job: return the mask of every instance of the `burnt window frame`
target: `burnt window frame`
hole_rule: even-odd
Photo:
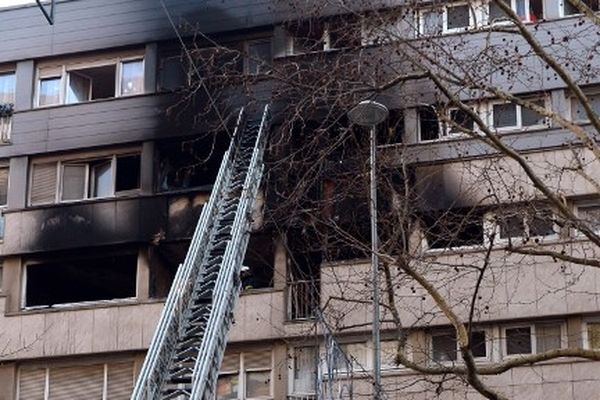
[[[465,219],[465,218],[470,219],[464,225],[464,229],[471,225],[475,224],[475,220],[471,221],[472,217],[477,217],[481,224],[480,228],[481,234],[480,242],[476,243],[461,244],[457,245],[455,244],[446,246],[436,247],[432,247],[426,232],[423,230],[428,229],[425,225],[424,218],[436,218],[435,216],[427,215],[429,216],[421,215],[420,220],[422,235],[422,248],[428,253],[432,253],[450,251],[462,251],[466,250],[479,249],[486,245],[487,241],[486,218],[487,213],[484,209],[477,207],[467,207],[463,208],[453,208],[442,210],[431,210],[430,213],[442,213],[434,225],[438,224],[440,218],[449,218],[458,217],[458,215],[450,215],[466,209],[466,213],[459,217]],[[444,239],[444,241],[447,241],[451,244],[454,239],[455,242],[458,238],[453,239]],[[462,222],[459,226],[463,225]],[[454,233],[459,234],[459,232]]]

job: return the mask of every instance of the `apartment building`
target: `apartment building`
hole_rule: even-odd
[[[491,35],[490,26],[510,29],[505,12],[491,2],[392,2],[295,7],[283,2],[148,0],[57,0],[53,25],[49,25],[36,5],[0,9],[0,191],[2,239],[0,246],[0,400],[129,399],[176,270],[183,261],[201,209],[207,201],[240,106],[273,103],[275,130],[285,126],[286,98],[278,93],[285,70],[345,60],[383,59],[399,41],[413,45],[411,52],[436,43],[474,57],[483,42],[502,51],[519,47],[509,38]],[[439,92],[421,78],[383,90],[380,99],[391,110],[379,151],[388,171],[409,169],[415,197],[409,205],[419,219],[405,239],[406,251],[462,318],[473,318],[470,350],[478,366],[496,365],[557,349],[600,348],[600,277],[593,267],[598,251],[577,225],[557,216],[561,210],[538,193],[518,163],[464,131],[485,135],[482,123],[526,157],[532,167],[564,200],[564,206],[595,233],[600,211],[594,150],[582,150],[581,142],[550,113],[593,133],[586,108],[568,85],[535,63],[531,51],[515,51],[520,70],[489,71],[491,85],[527,101],[526,105],[507,97],[459,93],[474,115],[454,105],[441,105]],[[281,201],[266,183],[256,207],[239,300],[219,376],[218,399],[372,399],[372,351],[369,261],[363,247],[332,239],[324,246],[303,240],[312,222],[301,217],[284,233],[265,214],[271,203]],[[540,40],[545,40],[564,64],[568,54],[588,54],[590,70],[573,72],[594,113],[598,113],[600,80],[594,70],[594,26],[570,1],[514,0],[506,2]],[[463,366],[455,331],[427,290],[392,268],[395,299],[407,337],[405,356],[415,364],[430,367]],[[600,388],[600,362],[563,356],[485,376],[485,383],[512,399],[595,399]],[[389,307],[382,307],[382,389],[388,399],[481,398],[460,379],[437,373],[427,375],[397,363],[397,331]],[[341,184],[326,179],[317,182],[319,202],[301,206],[338,225],[360,225],[347,231],[369,245],[364,195],[335,198]],[[251,78],[244,86],[234,79],[218,90],[210,87],[216,62],[222,75]],[[571,260],[515,251],[532,248],[570,255]],[[365,182],[367,175],[350,172],[333,151],[337,171]],[[202,81],[198,96],[188,97],[190,81]],[[485,264],[491,272],[478,281],[476,274]],[[510,57],[482,63],[508,65]],[[226,62],[213,55],[226,48]],[[593,10],[598,11],[598,2],[586,1]],[[312,135],[308,121],[301,132]]]

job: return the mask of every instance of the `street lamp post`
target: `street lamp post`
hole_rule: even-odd
[[[371,259],[372,272],[373,321],[373,356],[374,400],[381,400],[381,363],[380,340],[380,323],[378,257],[377,209],[376,174],[376,126],[387,118],[389,113],[387,108],[383,105],[374,101],[366,100],[361,102],[348,112],[348,117],[352,123],[370,128],[370,212],[371,234]]]

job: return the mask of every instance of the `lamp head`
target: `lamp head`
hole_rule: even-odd
[[[358,125],[370,127],[375,126],[384,121],[388,116],[389,112],[386,106],[377,102],[370,100],[366,100],[359,103],[348,112],[348,116],[351,122]]]

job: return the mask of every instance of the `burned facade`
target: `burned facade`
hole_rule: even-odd
[[[592,142],[582,147],[582,134],[597,129],[589,112],[598,112],[600,100],[592,34],[595,28],[571,1],[515,0],[503,2],[538,39],[565,64],[570,51],[589,54],[589,64],[576,70],[576,86],[570,86],[533,60],[535,52],[524,50],[506,13],[495,0],[359,3],[346,6],[316,3],[295,7],[287,2],[233,2],[63,0],[56,3],[55,25],[48,25],[35,5],[0,9],[0,236],[0,400],[95,398],[129,399],[172,282],[186,254],[201,211],[207,203],[242,106],[252,110],[271,103],[274,115],[262,186],[252,214],[251,236],[239,277],[242,289],[217,382],[217,399],[286,399],[290,400],[372,398],[371,290],[368,179],[368,131],[350,124],[346,111],[362,97],[377,98],[391,108],[388,119],[378,127],[378,179],[382,300],[382,380],[387,399],[480,398],[460,371],[468,355],[480,369],[514,363],[518,366],[484,375],[483,382],[512,399],[594,399],[600,388],[598,355],[592,351],[600,348],[600,276],[597,271],[599,213],[597,153]],[[484,80],[455,78],[445,87],[433,79],[437,70],[457,65],[485,76]],[[454,314],[440,310],[431,292],[410,274],[415,271],[440,292]],[[446,317],[451,314],[468,321],[469,343],[461,346],[460,330]],[[524,158],[530,176],[509,150],[502,153],[490,137],[498,137]],[[518,363],[549,351],[564,352],[564,356]],[[595,12],[599,3],[584,1]],[[416,65],[419,56],[430,64]]]

